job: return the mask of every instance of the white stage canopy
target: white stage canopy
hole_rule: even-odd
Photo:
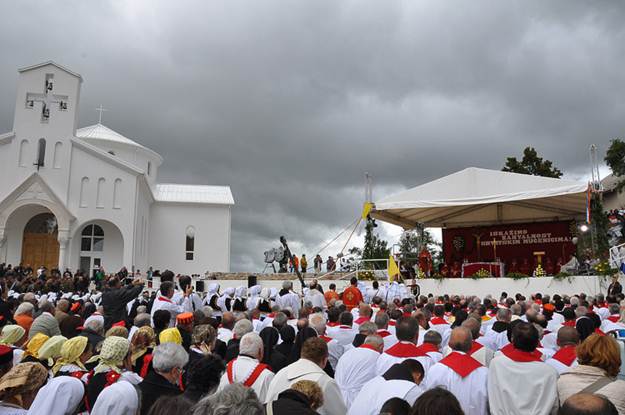
[[[568,220],[579,220],[585,218],[587,201],[587,184],[566,180],[505,172],[472,167],[387,197],[375,202],[372,217],[410,229],[419,223],[427,227],[439,227],[448,228]]]

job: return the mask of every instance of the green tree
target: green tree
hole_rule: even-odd
[[[613,139],[604,159],[604,160],[611,170],[614,176],[618,178],[625,176],[625,142],[619,139]],[[619,193],[625,186],[625,179],[619,179],[615,188]]]
[[[508,157],[504,167],[503,166],[502,171],[546,177],[560,178],[563,174],[559,169],[555,167],[551,161],[539,157],[537,151],[532,147],[525,147],[522,160],[520,161],[515,157]]]
[[[389,257],[390,251],[387,245],[387,241],[381,240],[374,230],[377,226],[374,219],[368,217],[365,228],[366,231],[364,245],[362,252],[362,259],[384,259],[384,261],[372,262],[366,262],[366,268],[382,269],[386,267],[386,263],[385,259]]]

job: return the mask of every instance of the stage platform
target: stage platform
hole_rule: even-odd
[[[526,296],[538,292],[545,294],[574,294],[585,293],[589,295],[594,295],[598,293],[606,293],[610,281],[608,277],[588,276],[573,276],[562,280],[557,280],[552,277],[544,277],[515,280],[510,278],[493,278],[473,279],[469,278],[457,279],[420,279],[415,281],[420,289],[420,293],[424,295],[431,293],[435,295],[450,294],[476,295],[482,297],[488,294],[498,298],[503,290],[512,296],[518,292]],[[247,281],[240,279],[230,279],[226,278],[216,280],[204,280],[205,290],[211,282],[219,282],[222,293],[224,288],[246,285]],[[265,279],[260,276],[258,283],[264,287],[281,288],[283,279]],[[331,283],[335,283],[339,292],[349,284],[348,280],[324,280],[319,281],[325,290]],[[295,288],[299,290],[300,285],[298,281],[287,277],[286,279],[292,280]],[[306,282],[311,282],[312,278],[305,278]],[[371,281],[366,281],[367,286],[371,286]],[[381,285],[385,281],[380,281]]]

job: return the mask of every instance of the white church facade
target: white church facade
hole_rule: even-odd
[[[37,267],[81,269],[90,273],[102,266],[107,273],[117,272],[123,265],[129,270],[167,269],[186,274],[202,274],[207,271],[230,271],[231,210],[234,202],[230,187],[169,184],[157,183],[158,168],[164,160],[159,154],[100,124],[77,129],[77,115],[82,77],[52,61],[19,70],[13,131],[0,135],[0,263]]]

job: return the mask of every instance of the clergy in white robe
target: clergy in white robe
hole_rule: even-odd
[[[225,312],[222,317],[221,325],[218,329],[217,334],[218,339],[227,344],[231,340],[233,336],[233,330],[235,322],[235,318],[233,314],[229,312]]]
[[[368,336],[360,347],[352,349],[344,353],[339,360],[335,372],[335,380],[342,393],[346,406],[350,407],[353,401],[365,383],[377,376],[376,369],[376,364],[384,345],[382,338],[376,335]]]
[[[170,322],[169,326],[170,328],[175,326],[177,315],[186,312],[193,312],[193,309],[189,295],[191,294],[190,287],[185,294],[185,295],[179,298],[178,302],[173,302],[171,298],[173,297],[174,293],[173,283],[169,281],[162,283],[160,287],[160,294],[154,300],[151,311],[151,316],[153,319],[154,313],[158,310],[166,310],[170,312]]]
[[[251,332],[242,336],[239,347],[239,354],[237,358],[230,361],[227,365],[226,371],[222,376],[217,390],[221,390],[231,383],[239,383],[249,388],[253,389],[261,402],[265,402],[267,397],[267,393],[270,384],[274,377],[274,374],[267,365],[260,363],[263,356],[263,341],[257,333]]]
[[[295,383],[301,380],[309,380],[317,383],[323,391],[324,403],[317,411],[322,415],[345,415],[347,410],[340,391],[334,379],[327,375],[322,368],[325,367],[328,361],[328,350],[326,342],[317,337],[313,337],[306,340],[303,345],[301,351],[301,358],[295,362],[281,370],[276,374],[269,387],[267,395],[266,403],[276,401],[279,394],[288,389]]]
[[[487,387],[488,369],[482,365],[468,354],[472,346],[472,334],[467,328],[459,327],[453,330],[450,337],[449,345],[452,350],[450,354],[431,367],[427,374],[426,383],[426,389],[431,389],[439,386],[445,388],[456,396],[466,415],[488,415],[488,392]]]
[[[366,322],[370,322],[373,312],[371,306],[367,304],[361,303],[357,310],[359,310],[358,314],[358,318],[353,321],[353,327],[357,332],[360,325]]]
[[[408,359],[400,363],[394,364],[380,376],[376,376],[365,384],[355,398],[347,413],[349,415],[378,415],[385,402],[392,398],[399,398],[405,400],[411,407],[423,391],[421,384],[423,380],[424,373],[422,365],[417,361],[413,359]]]
[[[376,365],[376,373],[380,375],[386,372],[392,366],[397,363],[400,363],[407,359],[413,359],[419,361],[423,367],[425,373],[434,362],[431,357],[427,355],[424,351],[418,348],[415,343],[418,336],[418,331],[419,327],[416,320],[410,317],[403,317],[398,320],[396,328],[398,342],[382,354],[379,358]]]
[[[304,298],[304,302],[309,302],[313,308],[317,307],[325,310],[327,307],[326,301],[324,296],[319,290],[315,288],[316,284],[311,283],[309,288]]]
[[[468,354],[482,364],[483,366],[488,367],[490,364],[490,362],[494,356],[494,351],[491,349],[476,341],[480,336],[480,331],[481,325],[479,321],[473,318],[469,317],[462,323],[462,327],[464,327],[471,331],[472,337],[472,346]],[[447,354],[451,352],[451,350],[449,350]]]
[[[366,303],[371,304],[373,300],[373,298],[378,297],[382,299],[384,299],[386,295],[386,290],[383,288],[379,287],[379,285],[378,281],[374,281],[372,285],[372,287],[367,288],[365,292],[364,298]]]
[[[554,368],[560,374],[570,371],[574,367],[579,363],[577,361],[576,348],[579,343],[579,334],[576,329],[572,327],[562,326],[557,334],[557,343],[559,348],[554,355],[545,361],[548,364]]]
[[[345,349],[338,341],[326,335],[326,321],[324,316],[320,313],[316,313],[309,316],[309,326],[317,333],[318,337],[325,341],[328,347],[329,359],[332,369],[336,369],[339,360],[343,354]]]
[[[375,323],[377,327],[377,333],[384,341],[384,351],[388,350],[389,348],[393,346],[398,342],[397,337],[388,330],[389,320],[389,315],[385,312],[378,312],[375,317]]]
[[[434,316],[430,320],[430,330],[436,331],[441,335],[442,339],[442,347],[448,346],[447,345],[451,331],[451,326],[444,317],[445,313],[444,306],[439,304],[434,307]]]
[[[558,374],[556,370],[542,361],[540,355],[536,350],[539,340],[538,330],[532,324],[521,322],[513,326],[511,346],[503,348],[500,354],[491,361],[488,376],[488,394],[491,415],[523,415],[527,414],[544,415],[555,413],[558,407],[557,382]]]
[[[345,347],[349,345],[353,342],[354,338],[358,332],[353,328],[353,317],[351,313],[346,311],[342,313],[339,318],[339,326],[332,327],[327,330],[327,334],[338,342],[341,346]]]

